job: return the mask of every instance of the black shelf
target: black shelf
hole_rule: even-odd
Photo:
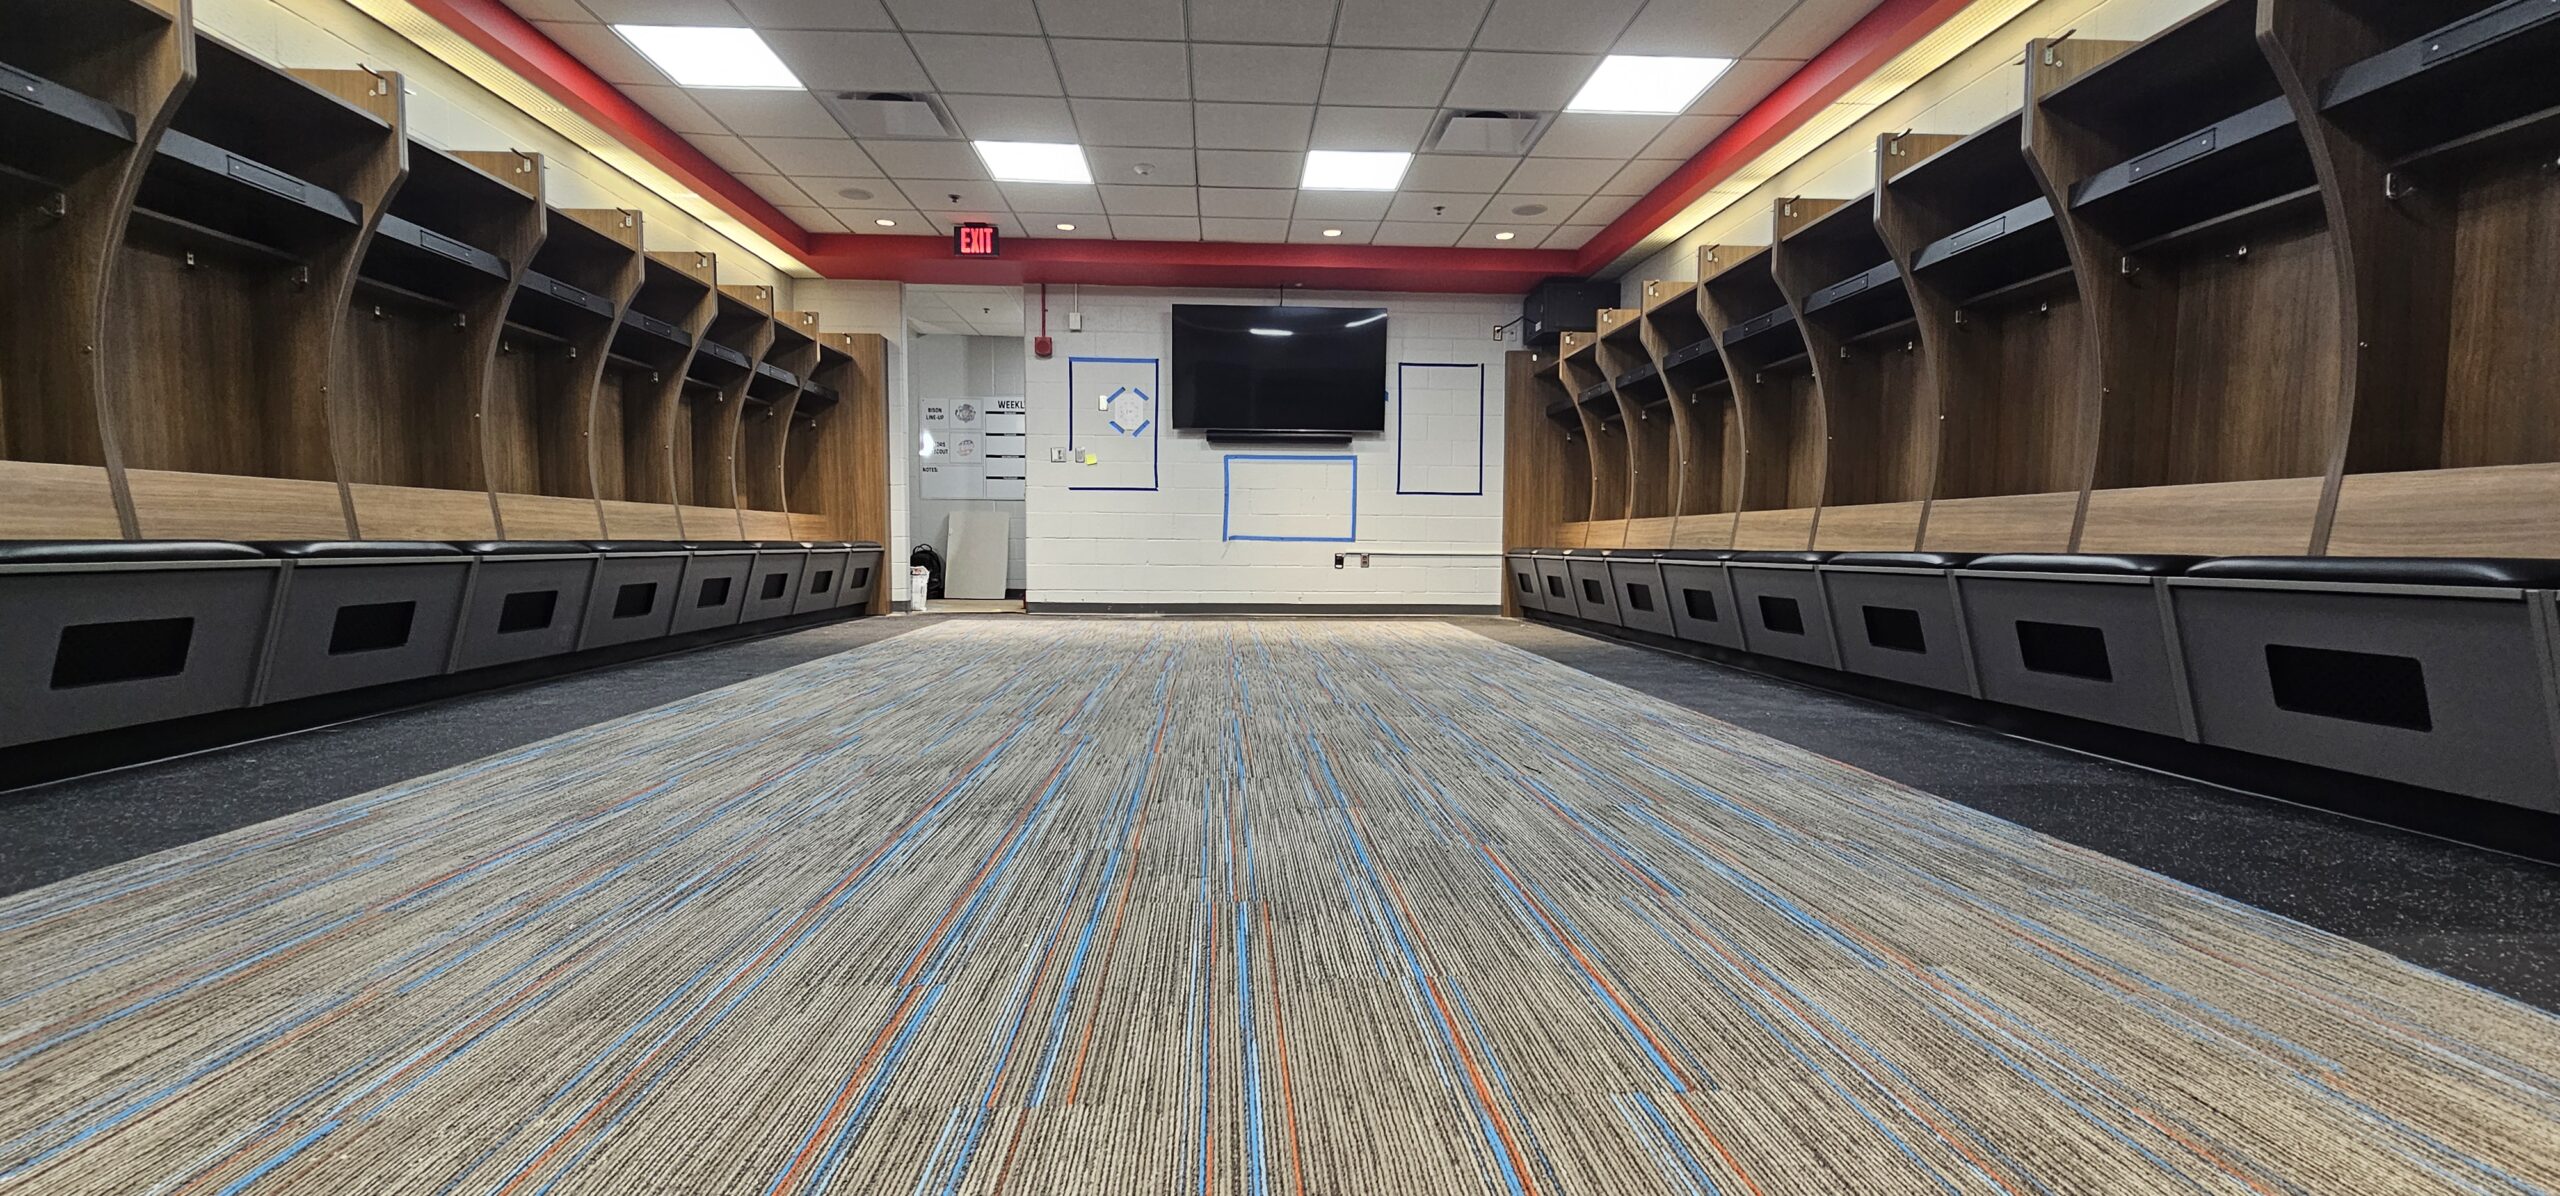
[[[2220,0],[2049,93],[2040,105],[2128,153],[2143,147],[2173,145],[2177,139],[2283,93],[2255,39],[2257,0]]]
[[[1612,383],[1605,378],[1600,381],[1585,387],[1577,394],[1578,401],[1584,404],[1593,404],[1601,400],[1614,400],[1614,391]]]
[[[705,338],[696,346],[687,368],[687,377],[696,382],[719,385],[751,372],[753,364],[741,350]]]
[[[612,301],[537,271],[527,270],[511,304],[510,323],[557,337],[567,337],[577,330],[596,328],[598,320],[612,320],[614,313]]]
[[[1913,257],[1914,276],[1961,302],[1969,302],[2022,281],[2069,267],[2068,252],[2048,201],[2040,197],[1927,245]]]
[[[1663,367],[1666,372],[1677,370],[1695,364],[1712,365],[1717,372],[1724,370],[1716,339],[1710,337],[1683,346],[1665,355],[1663,359]]]
[[[2259,103],[2216,123],[2120,163],[2075,184],[2070,191],[2073,211],[2123,241],[2140,241],[2311,186],[2318,182],[2290,106],[2280,98]]]
[[[364,217],[361,204],[336,192],[184,132],[172,129],[163,132],[135,205],[170,226],[200,228],[290,257],[330,237],[349,235],[361,227]]]
[[[756,363],[753,368],[747,393],[749,401],[759,403],[772,403],[787,397],[799,388],[800,382],[797,375],[768,361]]]
[[[17,102],[0,106],[0,163],[17,172],[61,186],[92,166],[135,144],[135,119],[113,105],[19,68],[0,62],[0,93]]]
[[[2324,112],[2367,134],[2396,155],[2414,156],[2482,131],[2524,120],[2560,105],[2560,83],[2551,68],[2560,61],[2560,0],[2506,0],[2343,69],[2329,79],[2322,92]]]
[[[806,411],[829,408],[840,402],[840,394],[834,388],[810,379],[802,385],[797,410]]]
[[[679,350],[691,349],[695,341],[681,327],[636,310],[627,310],[622,319],[622,332],[617,335],[618,342],[625,336],[633,333]]]
[[[1790,308],[1783,306],[1729,327],[1722,336],[1722,343],[1727,350],[1749,349],[1755,352],[1783,356],[1789,353],[1800,353],[1803,345],[1801,333]]]
[[[509,278],[509,265],[497,255],[427,228],[403,217],[386,214],[380,219],[359,273],[359,282],[379,285],[456,305],[476,291],[505,284]]]
[[[1640,406],[1652,407],[1667,402],[1670,397],[1659,369],[1649,361],[1635,366],[1619,374],[1614,381],[1615,388],[1623,395],[1631,395]]]
[[[1824,326],[1852,334],[1861,333],[1911,318],[1912,310],[1908,291],[1900,285],[1899,267],[1890,260],[1813,292],[1806,300],[1805,314],[1808,319],[1819,319]]]

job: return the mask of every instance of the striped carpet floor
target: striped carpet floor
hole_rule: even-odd
[[[0,1193],[1115,1193],[2273,1193],[2536,1192],[2560,1186],[2560,1019],[1435,622],[957,621],[0,902]]]

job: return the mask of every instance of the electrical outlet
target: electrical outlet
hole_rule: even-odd
[[[1333,556],[1333,567],[1337,570],[1342,570],[1345,566],[1346,554],[1337,552]]]
[[[1369,553],[1362,553],[1360,556],[1360,567],[1367,570],[1371,565],[1371,558]]]

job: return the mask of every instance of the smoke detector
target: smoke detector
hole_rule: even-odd
[[[1452,110],[1442,113],[1424,145],[1435,153],[1516,156],[1526,153],[1553,118],[1552,113],[1487,110]]]

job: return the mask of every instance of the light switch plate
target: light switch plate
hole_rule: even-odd
[[[1067,463],[1067,449],[1060,447],[1053,447],[1049,452],[1049,462],[1054,463]]]

